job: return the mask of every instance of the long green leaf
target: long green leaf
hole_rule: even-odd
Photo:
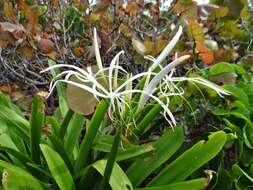
[[[74,113],[73,111],[69,109],[65,115],[64,119],[61,125],[59,133],[59,138],[64,138],[65,134],[67,130],[67,128],[72,117]]]
[[[32,175],[28,173],[24,170],[20,168],[10,164],[4,161],[0,160],[0,167],[7,169],[4,171],[6,172],[2,180],[4,188],[7,189],[20,190],[18,189],[37,190],[43,190],[43,189],[40,184]]]
[[[30,158],[16,150],[8,147],[0,146],[0,150],[3,151],[7,152],[10,156],[11,155],[17,159],[22,163],[24,164],[28,162],[31,162]]]
[[[18,151],[18,150],[17,146],[16,146],[11,138],[8,134],[4,133],[5,134],[1,134],[0,137],[0,146],[12,149]],[[21,163],[17,160],[19,159],[14,158],[16,157],[11,154],[12,153],[7,152],[11,159],[15,164],[19,164]]]
[[[109,183],[112,189],[113,190],[131,190],[133,189],[132,185],[130,181],[124,172],[116,162],[113,168],[112,173],[110,178]],[[92,165],[101,175],[104,175],[104,171],[106,166],[106,160],[100,160],[96,162]]]
[[[7,123],[12,124],[19,130],[22,135],[23,133],[23,137],[24,139],[28,139],[30,138],[29,133],[29,123],[25,118],[18,114],[14,111],[10,109],[9,108],[2,105],[0,105],[0,119],[1,119]]]
[[[64,146],[68,154],[72,154],[74,148],[77,144],[81,133],[82,128],[85,122],[85,118],[82,115],[75,113],[72,118],[69,124],[67,131],[66,137],[64,141]]]
[[[80,151],[75,164],[74,170],[77,172],[87,165],[87,160],[90,150],[98,131],[100,125],[102,120],[104,119],[104,115],[109,105],[105,100],[101,100],[99,104],[97,106],[95,113],[94,113],[92,118],[87,129],[86,134],[81,144]]]
[[[253,177],[248,174],[236,164],[235,163],[232,167],[232,169],[233,173],[239,176],[245,175],[244,176],[250,181],[251,181],[252,184],[253,182]]]
[[[54,135],[58,135],[60,130],[60,124],[57,119],[53,116],[46,116],[46,124],[51,126],[52,128],[52,132]]]
[[[154,146],[151,144],[144,144],[140,145],[124,145],[121,147],[120,145],[117,155],[116,160],[119,161],[127,160],[135,158],[144,154],[149,153],[155,150]],[[108,135],[103,135],[94,142],[92,149],[95,150],[108,153],[109,152],[110,152],[112,145],[112,140],[114,140],[110,137],[113,137]]]
[[[134,134],[138,136],[142,135],[145,131],[147,128],[147,127],[154,118],[161,110],[161,106],[158,104],[156,104],[144,117],[141,121],[136,127],[133,132],[133,134]]]
[[[5,95],[1,92],[0,93],[0,105],[1,105],[5,106],[14,111],[21,116],[23,116],[22,112],[19,107],[12,103],[9,97]]]
[[[202,190],[207,186],[208,182],[209,181],[205,178],[198,178],[200,179],[196,179],[182,182],[169,184],[170,185],[159,186],[153,187],[139,188],[134,189],[136,190]]]
[[[66,165],[60,155],[47,145],[43,144],[41,144],[40,147],[48,165],[50,171],[54,179],[61,190],[71,190],[75,189],[73,179]]]
[[[41,168],[44,166],[39,167],[39,166],[33,163],[29,162],[28,163],[27,161],[26,166],[30,172],[34,176],[36,175],[37,178],[41,180],[45,179],[49,180],[47,179],[53,179],[53,177],[52,177],[47,169],[48,168]]]
[[[37,97],[35,97],[32,106],[32,110],[30,118],[31,136],[31,148],[32,158],[35,163],[39,164],[40,162],[40,148],[39,146],[41,137],[41,133],[44,121],[44,106],[43,101],[41,98]]]
[[[64,146],[61,140],[55,136],[54,135],[50,135],[49,138],[52,143],[54,149],[61,157],[64,161],[71,173],[72,171],[73,173],[73,166],[71,161],[70,156],[65,150]]]
[[[120,127],[117,127],[117,131],[115,135],[111,150],[109,154],[108,153],[107,163],[105,168],[103,177],[100,188],[101,190],[105,190],[108,188],[106,188],[109,182],[109,180],[111,176],[112,171],[114,167],[118,150],[119,144],[120,144],[121,136],[121,132],[119,128]]]
[[[136,187],[141,184],[142,181],[147,177],[155,170],[159,167],[166,161],[179,149],[182,144],[184,140],[183,128],[180,126],[176,126],[173,130],[171,129],[165,132],[162,137],[161,137],[154,143],[154,147],[155,149],[153,157],[148,158],[144,159],[140,159],[133,163],[127,171],[126,173],[128,176],[133,185]]]
[[[186,151],[174,161],[161,171],[148,185],[149,186],[156,186],[165,185],[169,183],[175,182],[179,182],[184,180],[195,171],[216,156],[222,149],[226,141],[226,135],[223,131],[219,131],[209,135],[209,140],[207,141],[200,141],[188,150]]]

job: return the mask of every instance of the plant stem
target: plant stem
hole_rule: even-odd
[[[116,135],[114,139],[112,147],[108,157],[106,167],[104,172],[104,176],[102,180],[100,188],[101,190],[105,190],[109,182],[111,175],[115,162],[119,145],[121,137],[121,134],[120,129],[117,129]]]

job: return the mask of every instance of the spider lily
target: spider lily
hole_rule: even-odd
[[[90,66],[85,70],[72,65],[62,64],[56,64],[40,72],[42,73],[53,69],[65,67],[70,69],[59,74],[51,81],[49,89],[49,97],[58,82],[64,82],[78,87],[91,93],[97,98],[101,98],[108,99],[113,110],[121,114],[125,108],[130,106],[127,102],[126,97],[131,97],[132,94],[137,93],[141,93],[137,111],[142,109],[149,99],[152,99],[162,106],[164,117],[172,127],[176,125],[176,121],[172,113],[169,108],[169,104],[170,96],[180,95],[181,96],[184,92],[182,88],[178,88],[175,83],[181,81],[189,81],[201,84],[213,89],[221,96],[230,94],[220,87],[202,78],[173,77],[173,74],[175,67],[190,57],[189,55],[184,56],[177,58],[169,64],[164,67],[160,65],[176,44],[182,33],[182,27],[180,26],[178,31],[170,42],[156,59],[150,56],[146,57],[154,62],[148,70],[148,71],[133,75],[129,75],[119,64],[119,57],[125,52],[121,51],[112,59],[109,67],[104,68],[102,64],[101,58],[98,47],[96,30],[94,28],[94,42],[95,54],[98,67],[98,71],[94,73]],[[143,89],[133,88],[132,85],[133,81],[144,79],[145,84]],[[122,84],[118,84],[118,72],[126,73],[128,77]],[[80,82],[75,82],[69,79],[71,76],[75,76]],[[106,88],[99,80],[101,77],[107,85]],[[154,71],[157,67],[161,68],[159,72]],[[64,75],[64,79],[59,79]],[[108,76],[104,75],[108,72]]]

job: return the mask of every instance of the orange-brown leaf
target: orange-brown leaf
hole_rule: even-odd
[[[199,43],[203,43],[204,39],[204,34],[202,26],[196,21],[198,20],[189,20],[189,22],[187,26],[187,30],[186,31],[190,39],[197,41]]]
[[[59,0],[49,0],[50,5],[54,6],[58,6],[59,4]]]
[[[0,46],[1,48],[5,48],[9,43],[8,41],[2,40],[0,38]]]
[[[131,34],[132,32],[130,28],[126,25],[122,23],[121,23],[119,27],[119,31],[126,36],[126,37],[131,38]]]
[[[103,0],[101,1],[105,4],[109,4],[111,0]]]
[[[230,62],[231,58],[232,60],[234,50],[232,49],[225,50],[224,48],[219,48],[218,50],[214,52],[215,61],[216,63],[219,62]]]
[[[28,10],[29,10],[29,6],[23,1],[25,0],[14,0],[14,2],[18,5],[19,9],[21,12],[21,14],[22,12],[25,16]]]
[[[29,31],[33,33],[37,33],[41,31],[41,27],[39,23],[39,16],[38,9],[36,8],[31,8],[31,10],[30,8],[28,12],[27,10],[26,16],[28,21],[28,27]]]
[[[1,84],[0,87],[0,92],[7,94],[11,94],[12,88],[13,87],[9,84]]]
[[[133,16],[137,15],[138,9],[138,5],[134,2],[128,2],[126,7],[125,11],[131,15],[132,16]]]
[[[59,53],[54,50],[47,55],[53,59],[55,59],[55,60],[59,58]]]
[[[85,49],[81,47],[76,47],[73,49],[73,53],[78,57],[80,57],[85,53]]]
[[[22,40],[24,37],[24,31],[25,31],[22,25],[9,23],[10,22],[0,22],[0,40],[7,41],[9,43],[13,43],[18,40]]]
[[[214,53],[202,44],[201,43],[197,43],[196,48],[199,53],[199,55],[203,63],[208,65],[213,64],[214,60]]]
[[[33,53],[34,53],[32,48],[31,48],[27,46],[24,46],[20,48],[20,53],[22,57],[30,59],[33,57]]]
[[[37,46],[42,52],[47,54],[51,53],[54,49],[54,44],[51,40],[47,39],[39,39],[37,45]]]
[[[9,19],[10,17],[11,21],[16,22],[17,19],[16,14],[13,8],[7,1],[8,0],[4,0],[4,12],[8,17]]]

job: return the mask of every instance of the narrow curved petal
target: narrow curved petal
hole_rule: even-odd
[[[94,43],[95,55],[97,63],[99,70],[102,70],[103,68],[102,62],[100,54],[99,49],[98,41],[96,28],[94,28],[94,33],[93,31],[94,35]]]
[[[156,68],[169,54],[171,51],[175,46],[179,39],[182,33],[182,26],[179,26],[179,28],[176,34],[166,47],[164,49],[161,53],[155,60],[150,69],[152,70]]]
[[[175,60],[162,69],[159,73],[157,73],[155,77],[151,80],[147,86],[145,86],[143,90],[145,93],[142,94],[140,99],[139,106],[140,109],[143,108],[148,99],[147,93],[148,94],[152,94],[153,91],[161,80],[174,68],[182,62],[189,58],[190,57],[189,55],[185,55],[185,56],[180,57]]]
[[[113,74],[113,71],[115,68],[117,61],[118,60],[120,55],[124,53],[124,51],[121,51],[118,53],[117,54],[113,59],[111,62],[110,66],[109,67],[109,91],[112,92],[112,84],[113,76],[112,78]]]

